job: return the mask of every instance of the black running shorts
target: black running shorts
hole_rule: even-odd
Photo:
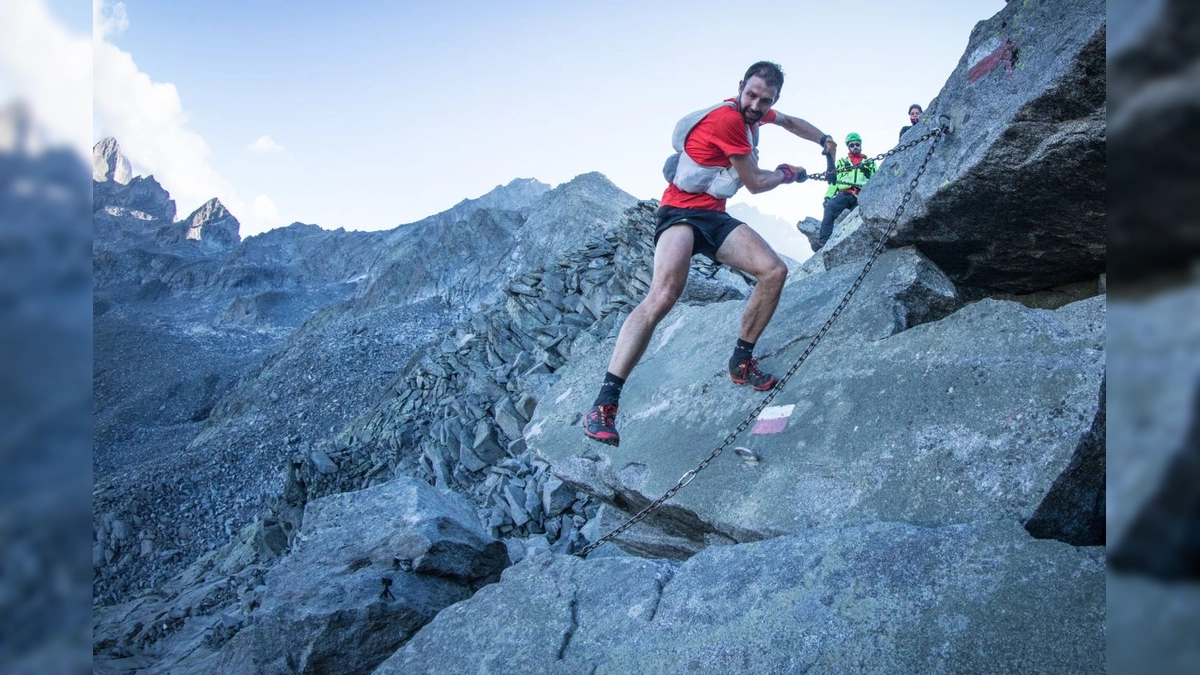
[[[681,208],[670,206],[660,206],[656,213],[657,223],[654,239],[655,245],[663,232],[670,227],[685,222],[693,228],[694,240],[692,255],[702,254],[717,263],[716,254],[728,235],[742,223],[724,211]]]

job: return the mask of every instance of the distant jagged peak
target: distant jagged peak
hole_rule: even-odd
[[[133,178],[131,165],[121,152],[117,140],[111,136],[103,139],[93,146],[93,180],[97,182],[106,182],[110,181],[125,185],[129,184]]]
[[[548,190],[550,186],[541,182],[534,178],[515,178],[507,184],[503,186],[497,186],[497,189],[522,190],[539,190],[543,191]]]
[[[490,191],[475,199],[465,199],[454,206],[450,211],[457,212],[467,209],[489,208],[505,210],[518,210],[531,204],[552,188],[548,185],[533,178],[518,178],[511,180],[507,185],[498,185]]]
[[[600,186],[607,189],[617,187],[604,174],[596,171],[592,171],[578,175],[560,186],[560,187],[569,186]]]
[[[188,216],[189,223],[196,222],[194,223],[202,224],[219,220],[226,218],[233,218],[232,214],[226,209],[219,199],[214,197],[207,201]]]
[[[568,181],[557,186],[551,191],[550,196],[555,199],[572,199],[581,197],[589,199],[601,199],[628,198],[627,201],[635,199],[616,185],[602,173],[593,171],[581,174]]]
[[[186,238],[226,247],[234,246],[240,242],[240,223],[224,206],[217,198],[212,198],[189,215],[185,222],[187,227]]]

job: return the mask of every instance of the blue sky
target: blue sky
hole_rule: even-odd
[[[734,95],[747,65],[763,58],[780,63],[788,75],[777,109],[806,119],[839,139],[857,130],[871,156],[894,146],[909,103],[931,101],[963,54],[972,26],[1003,8],[1002,0],[928,0],[840,3],[798,1],[733,4],[703,0],[684,2],[359,2],[328,3],[129,0],[93,3],[94,80],[91,142],[114,134],[138,173],[153,173],[176,198],[181,217],[215,195],[243,222],[243,235],[299,220],[329,228],[380,229],[418,220],[521,176],[557,185],[583,172],[598,171],[638,198],[660,198],[664,185],[660,171],[675,121],[687,112]],[[819,213],[822,187],[813,183],[733,198],[790,221]],[[761,137],[762,166],[788,162],[823,170],[818,146],[768,126]],[[74,35],[85,28],[77,3],[60,0],[10,0],[43,6]]]

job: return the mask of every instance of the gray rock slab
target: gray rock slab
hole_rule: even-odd
[[[493,416],[508,440],[519,438],[527,418],[522,418],[509,398],[505,396],[494,402],[492,408]]]
[[[797,222],[796,229],[808,239],[810,246],[815,242],[819,234],[821,219],[810,217],[806,217]]]
[[[506,456],[505,450],[496,437],[495,429],[485,420],[481,419],[477,422],[471,447],[473,454],[488,465],[493,465]]]
[[[304,524],[296,545],[268,574],[261,607],[252,615],[252,622],[221,651],[221,672],[292,673],[360,673],[369,672],[442,609],[471,595],[474,581],[495,578],[508,561],[505,545],[484,534],[464,497],[438,491],[418,479],[399,479],[368,489],[321,498],[306,505]],[[411,562],[411,570],[396,565],[396,558]]]
[[[1038,510],[1081,448],[1094,441],[1105,358],[1105,305],[1102,297],[1078,302],[1055,311],[1028,309],[1014,302],[987,300],[971,304],[946,318],[885,337],[885,327],[903,305],[874,272],[859,292],[857,312],[850,309],[771,403],[787,411],[786,426],[774,433],[744,432],[733,445],[752,448],[763,460],[751,466],[727,453],[635,529],[640,553],[679,557],[680,537],[703,549],[711,534],[743,542],[823,524],[901,521],[931,526],[1005,517],[1025,522]],[[623,443],[617,449],[585,439],[578,427],[581,412],[589,408],[608,356],[597,354],[565,369],[526,433],[529,448],[546,459],[561,479],[631,514],[665,492],[743,422],[763,395],[731,384],[725,366],[729,353],[713,335],[735,335],[740,308],[727,304],[669,314],[624,389],[618,423]],[[828,305],[805,290],[829,272],[789,287],[762,346],[763,368],[782,374],[802,353],[820,317],[811,309]],[[1062,518],[1092,521],[1094,494],[1104,488],[1102,473],[1082,475],[1087,507],[1054,509]],[[1043,523],[1048,531],[1085,528],[1088,522]],[[653,529],[662,530],[663,549],[652,549]]]
[[[716,274],[710,276],[693,269],[689,271],[685,288],[678,301],[687,304],[696,304],[700,305],[731,300],[741,300],[748,297],[750,290],[745,283],[735,277],[726,270],[715,270]]]
[[[1105,570],[1102,550],[1034,539],[1011,521],[927,528],[889,522],[847,529],[825,528],[757,543],[710,549],[681,564],[626,558],[581,559],[563,556],[533,556],[505,571],[501,582],[446,610],[375,671],[377,675],[438,672],[641,673],[823,672],[924,673],[1099,672],[1105,668]]]

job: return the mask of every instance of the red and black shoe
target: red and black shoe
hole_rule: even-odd
[[[614,446],[619,446],[620,438],[615,426],[615,420],[618,408],[615,404],[594,405],[583,419],[583,429],[586,436],[602,443]]]
[[[774,388],[778,380],[775,376],[762,372],[757,365],[757,359],[752,358],[739,364],[730,366],[730,374],[732,381],[736,384],[749,384],[757,391],[766,391]]]

